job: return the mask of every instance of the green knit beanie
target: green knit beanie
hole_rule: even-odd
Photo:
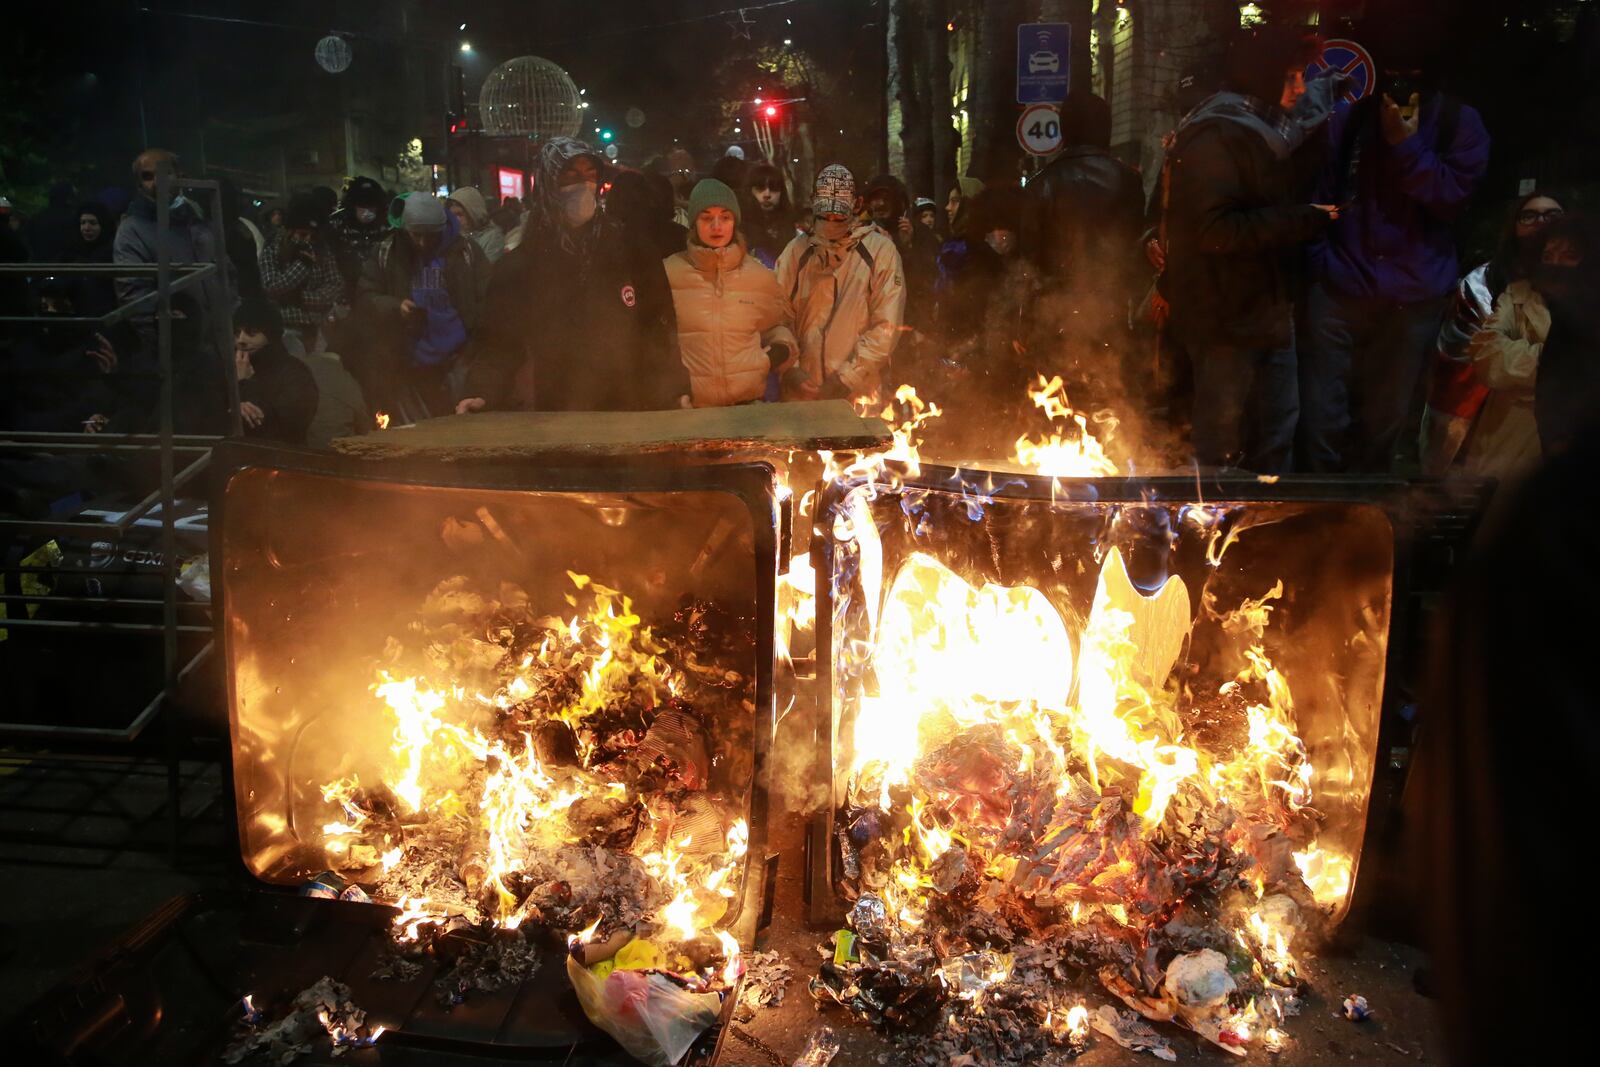
[[[741,211],[738,198],[732,189],[724,183],[715,179],[704,179],[697,183],[691,193],[688,204],[687,215],[691,228],[701,212],[710,207],[719,206],[727,209],[733,214],[736,223],[742,222]]]

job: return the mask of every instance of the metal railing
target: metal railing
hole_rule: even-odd
[[[168,807],[174,853],[180,833],[180,729],[173,698],[183,682],[213,653],[211,641],[180,663],[180,636],[212,633],[212,626],[191,616],[210,607],[206,602],[178,602],[177,492],[205,472],[216,437],[174,432],[173,296],[220,276],[227,299],[211,316],[218,353],[231,352],[232,289],[224,269],[226,250],[218,181],[180,179],[169,166],[158,166],[155,193],[155,263],[0,263],[0,277],[134,277],[151,279],[152,289],[103,314],[55,316],[36,315],[0,316],[0,324],[92,327],[102,329],[127,321],[142,325],[142,343],[153,325],[157,368],[159,408],[155,433],[58,433],[0,429],[0,456],[33,454],[75,457],[156,455],[158,466],[157,486],[112,519],[0,517],[0,536],[72,534],[121,538],[135,525],[155,515],[160,521],[160,598],[23,593],[0,595],[0,629],[63,634],[160,634],[163,679],[159,690],[124,727],[78,726],[52,723],[0,722],[0,742],[10,745],[25,739],[49,743],[57,756],[59,747],[128,745],[140,738],[157,718],[163,719],[168,780]],[[174,262],[168,241],[175,191],[206,191],[214,262]],[[230,433],[240,433],[238,378],[232,359],[223,358]],[[32,608],[47,605],[84,609],[87,617],[35,619]],[[94,617],[127,608],[139,613],[160,606],[160,622]],[[55,567],[0,563],[0,571],[40,576],[56,572]],[[96,570],[96,575],[139,573],[131,570]]]

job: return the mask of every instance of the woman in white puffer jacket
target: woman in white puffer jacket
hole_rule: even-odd
[[[744,241],[738,230],[740,207],[736,194],[721,181],[705,180],[696,184],[689,202],[690,230],[686,249],[664,260],[676,314],[680,355],[690,376],[693,404],[698,407],[725,406],[777,398],[777,378],[792,362],[798,347],[789,326],[791,312],[772,271],[747,254]]]

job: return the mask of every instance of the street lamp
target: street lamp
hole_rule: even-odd
[[[473,48],[469,41],[463,41],[460,46],[460,53],[473,53]]]

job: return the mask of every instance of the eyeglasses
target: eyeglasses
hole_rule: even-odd
[[[1564,210],[1560,208],[1554,208],[1543,211],[1527,210],[1520,211],[1516,219],[1517,223],[1521,225],[1532,225],[1551,221],[1561,218],[1564,214]]]

